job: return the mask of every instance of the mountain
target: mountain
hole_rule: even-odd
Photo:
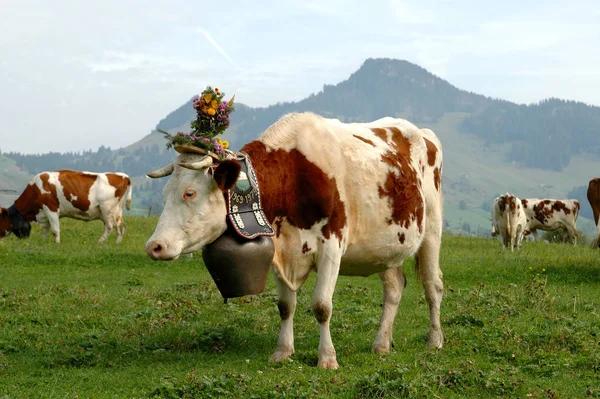
[[[429,127],[437,133],[444,147],[444,170],[445,220],[449,229],[485,235],[490,229],[490,206],[496,196],[505,192],[511,192],[523,198],[542,197],[565,198],[570,194],[579,196],[591,178],[600,174],[600,108],[578,102],[550,99],[527,105],[513,103],[461,90],[418,66],[405,61],[389,59],[369,59],[347,79],[335,85],[324,85],[322,90],[298,102],[285,102],[262,108],[254,108],[238,103],[231,117],[232,124],[224,136],[235,150],[252,140],[283,115],[290,112],[310,111],[347,122],[374,120],[384,116],[403,117],[422,127]],[[130,146],[117,150],[101,147],[97,153],[27,156],[11,153],[4,156],[16,160],[18,166],[34,174],[48,164],[54,169],[61,163],[75,169],[95,170],[99,168],[122,170],[132,176],[140,176],[174,159],[173,150],[166,151],[163,135],[154,131]],[[190,99],[159,121],[157,128],[171,132],[188,131],[195,114]],[[138,178],[133,184],[140,189],[137,196],[140,209],[152,205],[155,210],[160,208],[160,195],[156,195],[164,183]],[[592,231],[593,223],[583,217],[577,225],[586,232]],[[586,198],[576,197],[582,202],[582,216],[590,214]]]

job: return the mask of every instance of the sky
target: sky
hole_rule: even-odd
[[[300,100],[328,85],[344,81],[369,58],[390,58],[411,61],[459,88],[495,98],[527,104],[554,97],[600,106],[600,3],[595,0],[500,1],[360,0],[189,1],[131,0],[74,1],[0,0],[0,151],[33,154],[93,150],[102,145],[115,149],[134,143],[152,131],[162,118],[210,85],[236,97],[236,101],[255,107]]]

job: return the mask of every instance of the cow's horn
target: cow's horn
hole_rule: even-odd
[[[207,156],[200,161],[188,163],[179,163],[179,165],[185,168],[193,170],[200,170],[207,167],[211,166],[213,163],[213,159],[211,156]]]
[[[163,167],[147,174],[148,177],[153,178],[158,178],[167,176],[171,175],[174,169],[174,165],[175,164],[171,163]]]

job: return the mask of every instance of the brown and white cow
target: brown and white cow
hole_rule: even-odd
[[[318,367],[337,368],[338,364],[329,329],[333,308],[332,298],[338,275],[367,276],[377,272],[383,284],[383,311],[380,326],[372,348],[375,353],[389,353],[394,321],[406,281],[402,263],[408,257],[416,255],[417,274],[422,282],[429,307],[430,324],[428,342],[429,347],[441,348],[443,344],[440,316],[443,286],[439,261],[442,227],[442,153],[440,141],[430,129],[421,129],[402,119],[385,118],[368,124],[345,124],[310,113],[294,113],[283,117],[264,132],[260,138],[244,146],[241,151],[249,155],[255,168],[261,191],[261,201],[268,219],[275,228],[275,255],[272,266],[278,288],[281,328],[277,347],[270,361],[282,361],[294,353],[293,317],[296,310],[296,294],[313,269],[318,275],[312,299],[312,310],[320,326]],[[235,184],[240,167],[232,159],[214,164],[212,158],[194,154],[181,153],[174,163],[149,174],[150,178],[173,174],[164,189],[164,208],[154,233],[147,242],[147,252],[154,259],[164,260],[175,259],[182,253],[197,251],[223,234],[227,228],[225,199],[222,191]]]
[[[513,252],[515,247],[520,248],[526,228],[526,217],[521,205],[521,201],[514,195],[507,193],[497,197],[494,201],[492,208],[492,235],[501,235],[504,247],[510,248]]]
[[[600,247],[600,187],[600,178],[597,177],[590,180],[588,187],[587,194],[587,198],[590,204],[593,211],[594,220],[596,227],[595,236],[592,245],[595,249],[596,248]]]
[[[530,198],[521,200],[527,221],[527,228],[525,234],[532,234],[534,240],[538,240],[537,229],[548,231],[564,228],[573,241],[576,246],[578,234],[576,226],[576,222],[579,214],[580,206],[579,201],[572,199],[562,200]]]
[[[98,242],[103,243],[115,227],[117,234],[116,243],[122,242],[125,226],[122,215],[126,191],[128,191],[126,206],[129,210],[132,197],[131,180],[125,173],[102,173],[82,172],[67,170],[49,172],[42,172],[32,178],[23,192],[17,199],[12,207],[0,210],[0,237],[8,235],[11,231],[20,237],[29,236],[29,230],[25,231],[16,225],[21,223],[38,222],[42,226],[44,240],[50,228],[54,234],[56,242],[60,243],[60,233],[59,218],[66,217],[87,221],[101,219],[105,225],[105,231]]]

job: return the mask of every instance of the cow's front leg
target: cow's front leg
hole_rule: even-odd
[[[50,226],[50,228],[52,232],[55,237],[55,241],[56,243],[60,243],[60,231],[59,216],[57,212],[46,211],[46,217]]]
[[[403,291],[406,285],[406,280],[404,272],[401,266],[400,267],[390,268],[378,274],[383,284],[383,310],[379,329],[372,347],[373,352],[379,354],[384,354],[389,353],[393,340],[393,327],[400,301],[402,297]]]
[[[107,220],[105,223],[105,229],[103,234],[100,238],[98,242],[99,243],[101,244],[105,242],[105,241],[113,230],[113,224],[111,220]]]
[[[50,224],[47,222],[43,223],[41,223],[42,231],[42,240],[45,241],[50,230]]]
[[[330,331],[330,322],[333,307],[332,304],[333,295],[339,272],[341,255],[333,250],[328,251],[324,249],[324,253],[318,263],[317,278],[315,290],[312,300],[312,310],[319,324],[320,330],[320,342],[318,352],[318,366],[323,368],[336,369],[339,367],[337,361],[335,349],[332,342]],[[333,246],[339,248],[339,246],[336,242]]]
[[[268,359],[272,362],[279,362],[294,354],[294,343],[293,320],[296,308],[297,296],[296,292],[290,289],[280,278],[276,277],[276,281],[279,297],[278,305],[281,321],[280,333],[275,353]]]

